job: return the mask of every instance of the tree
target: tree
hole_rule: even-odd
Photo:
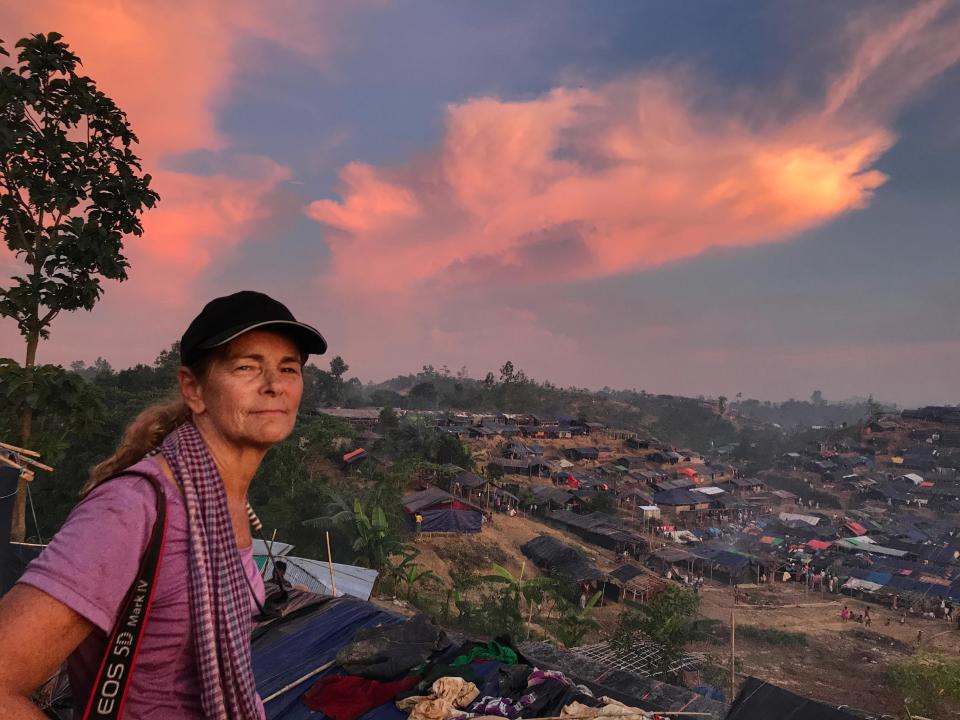
[[[438,392],[433,382],[428,381],[419,383],[412,388],[410,392],[410,397],[416,400],[418,405],[434,405],[438,397]]]
[[[330,374],[337,380],[342,381],[344,376],[349,369],[349,367],[341,356],[337,355],[330,362]]]
[[[447,433],[440,433],[436,439],[433,450],[433,455],[430,459],[440,464],[450,464],[458,466],[463,469],[469,469],[473,467],[474,459],[468,448],[454,435]]]
[[[528,614],[528,621],[532,618],[533,608],[543,602],[548,592],[556,587],[557,583],[556,579],[548,576],[537,576],[526,579],[516,577],[501,565],[493,564],[493,574],[480,577],[484,581],[505,584],[510,598],[518,613],[522,611],[521,602],[525,603]]]
[[[723,415],[725,412],[728,399],[726,396],[720,395],[717,400],[718,400],[718,410],[720,415]]]
[[[660,656],[657,661],[657,670],[667,675],[683,655],[686,645],[694,637],[696,616],[699,606],[699,596],[679,585],[669,584],[659,593],[645,604],[626,601],[627,608],[620,615],[617,628],[610,640],[615,647],[625,650],[629,649],[640,634],[660,648]]]
[[[87,77],[76,73],[81,62],[57,33],[31,35],[18,41],[17,64],[0,70],[0,229],[12,254],[24,265],[9,287],[0,289],[0,315],[14,319],[26,344],[24,368],[29,372],[35,367],[39,341],[49,338],[51,322],[63,311],[91,310],[103,293],[101,279],[126,281],[128,262],[123,253],[123,241],[128,235],[142,236],[141,214],[159,200],[131,147],[138,142],[122,110]],[[34,414],[44,409],[27,402],[18,409],[20,445],[29,445]],[[21,483],[12,535],[22,537],[24,525],[23,487]],[[10,55],[0,44],[0,54]]]
[[[384,428],[396,428],[399,423],[399,418],[393,408],[389,406],[384,406],[379,413],[379,424]]]
[[[506,383],[513,381],[515,368],[512,362],[508,360],[500,369],[500,378],[501,382]]]
[[[599,630],[601,626],[591,613],[602,595],[602,590],[597,590],[587,601],[582,609],[565,598],[561,593],[556,593],[554,599],[561,617],[549,623],[550,629],[554,636],[566,647],[571,647],[581,644],[586,633],[591,630]]]
[[[589,500],[589,506],[592,512],[596,512],[610,514],[615,514],[617,510],[617,503],[614,491],[598,491],[596,495]]]
[[[352,548],[355,554],[354,563],[382,572],[387,568],[391,556],[399,553],[405,548],[394,528],[391,527],[381,506],[374,500],[365,502],[360,498],[354,498],[352,507],[345,498],[331,491],[331,509],[336,511],[329,515],[304,521],[303,525],[316,528],[342,527],[348,530],[352,537]]]

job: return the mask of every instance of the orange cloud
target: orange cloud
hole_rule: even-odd
[[[327,227],[333,261],[326,281],[343,290],[406,293],[445,285],[543,283],[600,277],[654,267],[723,246],[747,246],[781,241],[868,204],[886,178],[874,165],[894,142],[888,102],[875,106],[868,94],[878,82],[902,81],[912,93],[958,59],[960,45],[944,43],[946,25],[960,37],[960,21],[944,19],[945,3],[936,0],[883,23],[872,15],[849,31],[858,41],[847,64],[830,81],[825,101],[777,122],[755,120],[771,97],[731,97],[722,109],[703,110],[698,84],[687,72],[648,72],[594,87],[559,87],[534,100],[508,101],[487,96],[447,107],[442,139],[429,153],[404,165],[381,168],[355,163],[342,172],[342,199],[310,203],[306,213]],[[928,60],[915,69],[902,69],[897,61],[905,55]]]

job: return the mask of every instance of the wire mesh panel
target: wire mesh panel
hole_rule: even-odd
[[[572,648],[572,652],[604,664],[613,668],[646,676],[661,676],[662,672],[659,667],[663,653],[658,645],[637,639],[628,650],[621,650],[606,642]],[[702,660],[694,655],[685,655],[670,665],[669,672],[673,674],[685,669],[695,668]]]

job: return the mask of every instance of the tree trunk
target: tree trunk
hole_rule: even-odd
[[[20,480],[18,484],[18,489],[15,501],[11,529],[11,542],[24,542],[26,535],[26,481]],[[20,432],[19,443],[21,447],[27,447],[32,431],[33,409],[25,406],[20,413]],[[26,369],[35,367],[36,356],[39,340],[39,334],[28,338],[25,365]]]

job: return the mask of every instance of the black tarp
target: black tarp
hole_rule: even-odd
[[[5,593],[18,577],[13,549],[9,542],[14,504],[19,478],[19,471],[2,465],[0,469],[0,594]]]
[[[627,583],[638,576],[643,574],[643,571],[639,568],[630,564],[626,564],[619,567],[610,573],[610,577],[618,581],[623,584]]]
[[[726,717],[726,720],[770,720],[774,718],[789,718],[789,720],[860,720],[861,716],[803,697],[753,677],[748,677],[743,685],[737,698]]]
[[[458,508],[450,506],[442,506],[422,511],[421,516],[423,520],[420,528],[421,532],[435,532],[468,534],[481,532],[482,522],[482,513],[477,510],[466,508]]]
[[[522,546],[521,551],[539,567],[570,578],[576,581],[590,581],[603,579],[605,575],[595,565],[576,549],[550,536],[540,535]]]

